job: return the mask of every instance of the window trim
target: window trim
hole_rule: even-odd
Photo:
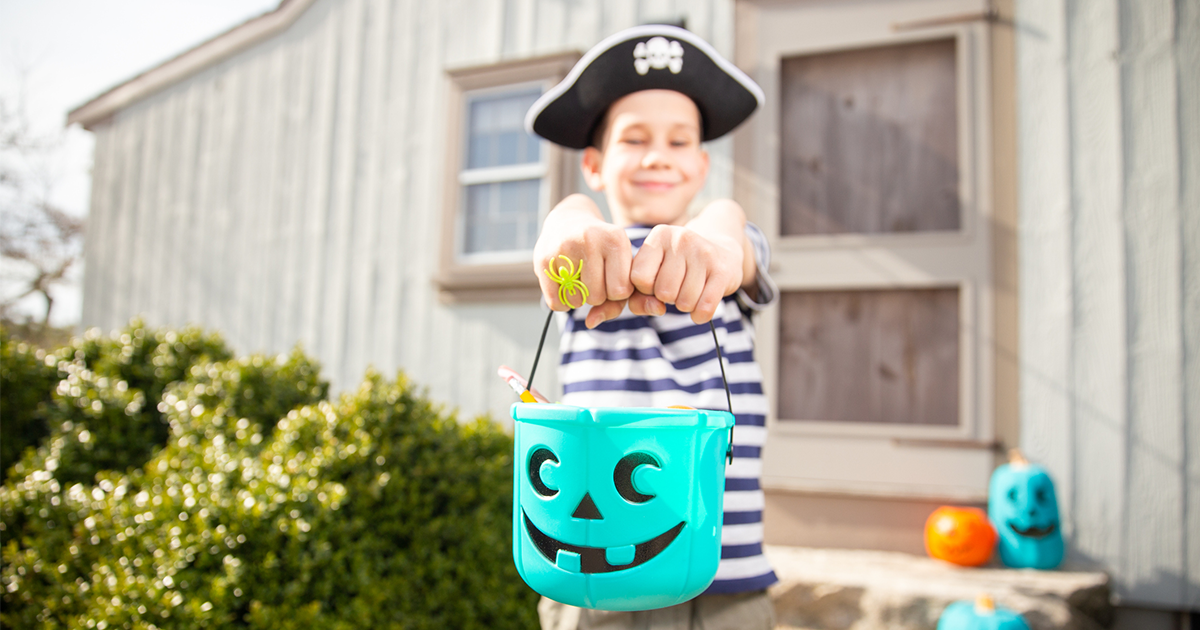
[[[564,78],[582,54],[574,51],[538,57],[446,70],[446,109],[449,113],[445,146],[445,158],[441,212],[441,238],[437,271],[433,278],[440,302],[449,303],[537,300],[540,294],[538,282],[532,271],[530,251],[527,260],[505,261],[506,255],[482,255],[474,258],[485,262],[474,263],[458,259],[462,205],[462,182],[467,98],[469,92],[510,87],[542,82],[546,89]],[[542,188],[550,204],[563,197],[572,180],[569,176],[573,153],[544,141]],[[525,255],[514,252],[513,257]]]

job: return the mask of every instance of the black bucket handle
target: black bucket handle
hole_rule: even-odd
[[[736,424],[736,418],[732,411],[731,394],[729,388],[724,366],[724,361],[718,337],[713,323],[710,318],[709,323],[717,354],[727,401],[727,407],[730,415],[734,417],[734,423],[730,427],[729,444],[727,450],[727,463],[732,464],[733,431]],[[549,326],[555,311],[550,310],[544,324],[541,334],[533,365],[531,369],[527,383],[527,390],[532,391],[533,381],[543,348]]]

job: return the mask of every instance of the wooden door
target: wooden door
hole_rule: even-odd
[[[769,487],[875,495],[980,500],[992,467],[991,306],[986,31],[981,0],[913,0],[909,1],[754,3],[739,5],[738,63],[762,83],[769,104],[738,137],[739,196],[772,240],[775,264],[772,273],[783,292],[779,307],[768,312],[759,327],[760,352],[773,405],[764,460],[764,484]]]

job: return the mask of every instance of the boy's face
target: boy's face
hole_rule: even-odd
[[[590,146],[584,152],[582,166],[586,181],[593,190],[604,191],[615,223],[619,225],[642,224],[685,224],[688,205],[703,186],[709,167],[709,156],[701,147],[700,114],[694,102],[682,93],[668,90],[644,90],[625,96],[610,107],[600,150]]]

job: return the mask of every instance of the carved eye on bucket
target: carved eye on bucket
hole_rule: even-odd
[[[636,452],[625,456],[617,464],[614,470],[614,484],[619,493],[623,498],[632,503],[646,503],[656,495],[640,492],[634,480],[634,474],[637,469],[644,465],[657,469],[661,466],[654,457],[644,452]],[[643,486],[640,490],[651,490]]]
[[[539,448],[534,452],[530,458],[528,466],[528,474],[532,485],[535,491],[542,496],[549,497],[556,495],[559,491],[551,487],[546,483],[554,483],[552,479],[546,480],[543,479],[542,468],[544,463],[548,461],[558,464],[560,460],[555,456],[553,452],[546,448]]]

